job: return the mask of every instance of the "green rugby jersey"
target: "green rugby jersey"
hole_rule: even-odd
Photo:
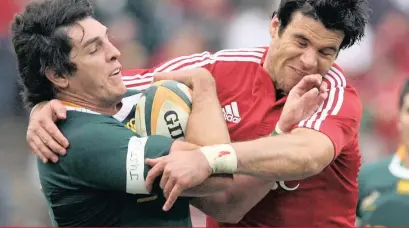
[[[359,198],[357,210],[357,214],[360,221],[360,226],[409,226],[409,169],[404,167],[401,163],[401,156],[407,152],[402,148],[393,156],[387,158],[375,163],[363,166],[358,178],[359,182]]]
[[[173,140],[162,136],[152,136],[145,138],[136,137],[134,131],[134,118],[135,106],[141,95],[138,91],[129,91],[123,101],[121,110],[114,116],[102,115],[83,108],[67,107],[67,119],[57,123],[58,127],[71,143],[66,156],[61,157],[57,164],[50,163],[44,164],[38,158],[38,168],[43,192],[49,205],[51,217],[55,226],[144,226],[191,226],[188,198],[180,198],[169,212],[162,211],[165,200],[157,183],[152,194],[147,192],[144,184],[144,180],[150,167],[145,164],[144,159],[162,156],[168,153]]]

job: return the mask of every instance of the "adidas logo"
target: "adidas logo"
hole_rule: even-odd
[[[232,123],[236,123],[236,124],[240,122],[241,121],[241,117],[240,116],[238,107],[237,102],[232,102],[231,104],[227,105],[223,108],[222,109],[224,116],[225,120]]]

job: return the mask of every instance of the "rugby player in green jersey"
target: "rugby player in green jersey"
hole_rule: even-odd
[[[58,122],[58,127],[71,142],[66,154],[57,164],[38,162],[42,190],[49,205],[51,218],[55,226],[191,226],[188,198],[183,198],[177,202],[174,208],[167,212],[161,210],[165,201],[161,190],[148,192],[145,186],[144,178],[151,167],[145,165],[145,158],[154,158],[172,153],[188,153],[198,147],[193,144],[160,136],[153,136],[142,138],[136,136],[128,124],[135,114],[135,105],[142,94],[138,91],[127,91],[121,77],[120,53],[109,41],[107,28],[93,18],[93,10],[88,0],[55,0],[29,3],[22,14],[17,16],[12,24],[13,43],[18,60],[20,74],[24,87],[25,102],[30,106],[52,99],[58,99],[64,103],[68,111],[65,120]],[[196,122],[188,125],[186,139],[199,144],[229,143],[230,139],[220,106],[217,99],[213,77],[205,69],[192,69],[171,77],[192,87],[194,105],[190,118]],[[208,179],[207,183],[185,192],[184,196],[202,196],[226,189],[232,181],[231,174]],[[202,131],[200,140],[190,136],[199,129]],[[166,74],[159,74],[157,78],[166,78]],[[183,77],[188,74],[193,77]]]
[[[409,220],[408,216],[409,206],[409,155],[408,151],[409,141],[409,79],[404,85],[399,98],[399,121],[398,126],[400,133],[402,143],[395,154],[374,163],[371,163],[363,166],[359,175],[359,199],[357,211],[357,215],[360,220],[360,225],[365,226],[409,226]]]

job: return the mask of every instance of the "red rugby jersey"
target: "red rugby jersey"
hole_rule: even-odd
[[[277,189],[272,189],[265,198],[249,211],[239,224],[235,224],[230,226],[292,226],[353,227],[355,222],[355,213],[358,192],[357,177],[360,165],[360,154],[358,146],[358,131],[362,110],[361,103],[355,91],[348,83],[342,71],[339,66],[334,65],[324,77],[329,86],[329,97],[312,117],[299,123],[298,127],[314,129],[326,135],[332,140],[336,152],[336,156],[331,164],[318,175],[299,181],[293,181],[279,182]],[[218,95],[227,123],[232,141],[240,141],[259,138],[271,134],[280,116],[286,97],[277,100],[274,86],[269,74],[263,69],[263,63],[267,50],[266,48],[251,48],[247,49],[223,50],[213,54],[206,52],[189,56],[184,56],[171,60],[152,69],[123,70],[124,81],[128,88],[144,89],[150,86],[154,72],[164,72],[199,67],[204,67],[212,73],[216,82]],[[218,224],[212,218],[207,218],[207,227],[228,226],[227,224]],[[251,186],[246,190],[251,191]]]

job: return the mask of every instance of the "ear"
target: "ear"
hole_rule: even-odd
[[[269,30],[271,38],[276,38],[274,37],[278,36],[278,32],[280,27],[280,22],[277,16],[274,16],[271,21],[270,24],[270,28]]]
[[[48,79],[51,82],[57,87],[63,89],[63,88],[67,88],[69,83],[68,78],[64,76],[59,76],[53,71],[48,68],[45,71],[45,75]]]

